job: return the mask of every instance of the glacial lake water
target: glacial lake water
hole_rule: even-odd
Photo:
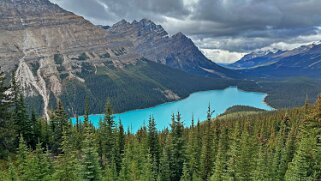
[[[224,112],[228,108],[235,105],[245,105],[267,110],[273,110],[273,108],[267,105],[264,101],[264,98],[268,95],[264,93],[242,91],[236,87],[230,87],[223,90],[215,90],[205,91],[193,93],[188,97],[184,99],[172,102],[161,104],[153,107],[142,109],[133,110],[118,114],[115,114],[114,117],[115,122],[118,123],[120,119],[126,132],[128,128],[132,131],[130,132],[135,132],[144,125],[148,125],[148,120],[151,115],[155,118],[157,130],[161,130],[169,126],[171,122],[171,116],[174,112],[175,115],[179,111],[182,116],[184,126],[190,126],[192,117],[193,115],[196,122],[198,120],[202,121],[206,120],[207,110],[209,103],[211,106],[211,108],[215,110],[213,117],[215,117]],[[89,119],[94,126],[98,127],[100,120],[104,118],[104,114],[97,114],[93,115],[89,115]],[[79,120],[83,121],[84,117],[79,115]],[[75,122],[75,118],[72,118],[72,121]]]

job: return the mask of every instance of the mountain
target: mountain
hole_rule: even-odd
[[[263,51],[253,52],[249,54],[246,55],[242,58],[236,62],[231,64],[226,65],[224,66],[233,69],[245,69],[254,68],[262,66],[264,66],[275,63],[276,61],[275,57],[276,57],[284,52],[279,50],[277,51]]]
[[[107,33],[107,39],[111,41],[111,46],[115,48],[122,48],[124,47],[132,53],[136,53],[152,61],[166,65],[170,67],[190,73],[212,77],[235,77],[236,73],[217,65],[205,57],[189,38],[182,33],[178,33],[172,36],[171,36],[164,30],[162,26],[158,25],[147,19],[143,19],[140,21],[134,21],[130,23],[124,20],[120,21],[111,27],[106,29]]]
[[[223,88],[230,85],[230,80],[224,78],[234,76],[234,72],[218,66],[204,57],[190,39],[181,33],[169,37],[163,28],[148,20],[144,20],[130,24],[124,21],[119,22],[111,27],[105,26],[96,26],[83,18],[65,10],[47,0],[1,0],[0,5],[0,66],[9,76],[11,71],[15,71],[15,77],[22,87],[24,93],[28,98],[28,102],[37,110],[42,110],[48,119],[50,110],[60,98],[70,113],[83,113],[83,104],[86,96],[90,101],[91,113],[99,113],[103,111],[105,100],[109,97],[114,105],[117,112],[125,110],[150,106],[160,103],[185,97],[193,91],[215,88]],[[205,79],[199,76],[208,76],[216,79]]]
[[[274,53],[272,52],[260,55],[261,56],[252,56],[253,54],[246,55],[242,59],[231,65],[229,67],[239,68],[241,73],[249,77],[279,78],[286,77],[305,76],[315,78],[319,78],[321,75],[321,44],[311,44],[309,45],[305,45],[292,50],[286,51],[278,51]]]

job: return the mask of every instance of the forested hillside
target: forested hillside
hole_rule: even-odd
[[[147,127],[142,127],[136,134],[124,129],[121,123],[117,123],[113,120],[111,103],[106,103],[105,119],[100,121],[100,128],[94,128],[88,119],[90,108],[87,100],[85,106],[85,121],[72,125],[63,107],[62,103],[58,103],[57,108],[53,111],[49,122],[37,117],[35,114],[27,115],[24,99],[15,83],[12,84],[11,93],[5,92],[9,88],[4,86],[4,76],[0,74],[0,149],[1,167],[0,176],[1,180],[128,180],[216,180],[321,180],[321,95],[313,106],[306,102],[303,108],[253,114],[249,116],[211,118],[212,110],[208,109],[208,119],[203,122],[197,122],[189,128],[184,127],[179,113],[172,115],[172,122],[169,129],[157,131],[152,114]]]

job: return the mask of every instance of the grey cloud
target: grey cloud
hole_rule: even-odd
[[[131,20],[146,18],[152,19],[158,21],[162,21],[164,16],[178,18],[183,18],[189,14],[188,8],[184,6],[183,0],[50,0],[55,3],[69,10],[76,12],[90,20],[95,21],[94,23],[98,24],[102,22],[112,22],[114,23],[122,19]]]
[[[192,38],[200,48],[209,49],[220,49],[235,52],[248,52],[265,47],[274,46],[279,42],[285,44],[297,44],[309,42],[314,38],[319,38],[321,34],[319,27],[321,26],[321,0],[51,0],[66,9],[83,16],[96,24],[110,25],[122,19],[130,21],[145,18],[150,19],[164,26],[169,33],[183,32]]]
[[[298,29],[296,28],[302,29],[321,25],[321,12],[319,8],[321,7],[321,0],[310,0],[306,1],[298,0],[239,0],[235,1],[219,0],[200,0],[193,15],[193,19],[200,21],[207,21],[221,23],[226,27],[229,27],[233,30],[228,32],[235,36],[251,34],[251,31],[259,31],[266,32],[266,34],[271,33],[271,30]],[[220,28],[224,33],[225,28],[216,27],[219,29],[212,32],[215,35],[221,36]]]

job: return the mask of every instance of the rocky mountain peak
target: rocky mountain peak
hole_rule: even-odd
[[[149,19],[145,18],[144,18],[140,20],[139,23],[146,24],[156,24],[154,22]]]
[[[184,41],[186,43],[193,43],[191,39],[186,36],[186,35],[181,32],[177,33],[172,36],[172,38],[177,40]]]
[[[229,73],[228,71],[217,65],[206,58],[195,45],[192,40],[180,32],[172,36],[169,36],[162,26],[156,24],[152,21],[147,19],[143,19],[139,21],[133,21],[132,23],[124,22],[120,22],[106,30],[108,39],[113,41],[110,45],[115,48],[116,47],[125,48],[132,51],[132,53],[137,54],[149,60],[191,73],[199,74],[203,74],[211,76],[217,76],[221,77],[224,73]],[[225,72],[221,74],[217,72]]]
[[[110,32],[113,36],[116,35],[130,37],[148,37],[153,39],[157,38],[161,38],[168,35],[161,25],[157,25],[153,22],[147,19],[143,19],[139,21],[134,20],[132,23],[127,22],[126,20],[122,20],[119,22],[115,24],[110,28],[109,28],[107,32]]]
[[[181,32],[179,32],[174,35],[172,36],[175,37],[180,37],[181,38],[186,36]]]
[[[119,27],[129,25],[130,23],[123,19],[122,20],[114,24],[113,27]]]
[[[144,19],[146,18],[143,19],[138,22],[136,21],[138,23],[134,23],[134,24],[138,24],[142,26],[143,27],[151,27],[155,28],[157,25],[152,21],[148,19]]]

